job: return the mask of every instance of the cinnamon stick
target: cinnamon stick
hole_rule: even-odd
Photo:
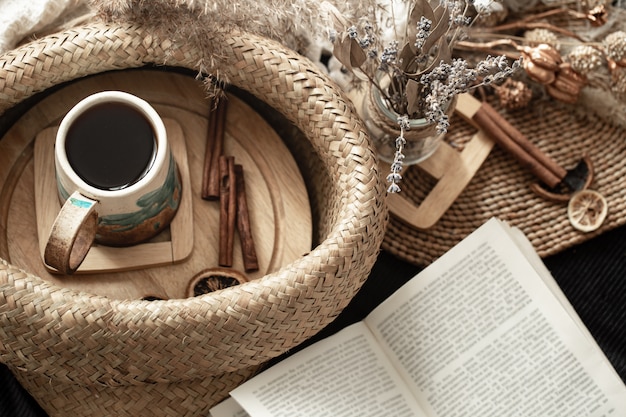
[[[487,135],[491,137],[505,150],[515,157],[517,161],[531,171],[537,178],[551,188],[555,187],[561,182],[562,178],[557,177],[554,173],[531,155],[521,146],[508,135],[493,119],[485,108],[483,104],[473,117],[475,121]]]
[[[548,169],[559,178],[562,179],[566,176],[567,171],[542,151],[517,129],[512,125],[496,110],[489,104],[484,101],[481,106],[487,113],[504,132],[530,155],[541,164]]]
[[[219,159],[218,165],[219,167],[219,177],[220,191],[219,195],[220,203],[219,247],[219,251],[218,262],[220,266],[225,266],[230,267],[233,263],[233,249],[237,211],[236,204],[236,178],[234,166],[234,157],[222,155]]]
[[[205,151],[203,169],[202,178],[201,197],[204,199],[209,199],[208,188],[209,188],[210,174],[212,163],[212,155],[215,142],[217,138],[215,132],[216,123],[215,122],[216,110],[214,101],[210,99],[210,109],[208,121],[208,126],[205,144]]]
[[[209,115],[209,121],[206,144],[203,174],[202,189],[202,198],[208,200],[217,200],[220,196],[220,183],[219,160],[223,153],[223,145],[227,105],[225,99],[220,99],[215,105],[211,104],[212,108]]]
[[[252,234],[246,195],[244,173],[242,165],[236,164],[235,166],[237,205],[237,227],[240,238],[244,268],[246,272],[255,271],[259,269],[258,261]]]

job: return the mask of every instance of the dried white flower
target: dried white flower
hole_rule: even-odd
[[[603,63],[602,52],[598,49],[589,45],[579,45],[572,50],[567,56],[568,61],[574,70],[582,74],[586,75],[596,70],[601,67]]]
[[[410,129],[410,123],[408,115],[400,115],[398,118],[398,125],[399,125],[401,129],[408,130]]]
[[[416,49],[421,50],[423,47],[427,39],[431,32],[432,26],[433,21],[423,16],[422,16],[419,21],[417,25],[417,31],[415,45]]]
[[[504,56],[494,57],[488,56],[478,63],[475,69],[469,68],[467,62],[462,59],[454,59],[451,64],[442,63],[432,71],[422,76],[421,83],[428,87],[428,93],[425,98],[425,103],[427,104],[426,117],[430,122],[437,123],[437,129],[439,133],[446,133],[449,126],[448,117],[445,113],[445,109],[451,99],[456,96],[480,85],[488,85],[506,79],[521,66],[521,60],[514,61],[510,66]],[[483,76],[482,82],[477,83],[478,76]]]
[[[547,44],[555,48],[558,48],[558,38],[556,34],[550,30],[541,28],[529,30],[524,33],[524,38],[527,44],[532,46],[536,46],[542,44]]]
[[[390,170],[390,174],[387,175],[386,179],[390,184],[387,191],[389,193],[397,193],[401,191],[401,189],[398,183],[403,179],[401,173],[403,166],[403,161],[405,157],[403,153],[404,147],[406,143],[406,139],[404,137],[405,125],[404,121],[400,123],[401,128],[400,135],[396,139],[396,147],[397,149],[394,155],[394,159],[391,165]],[[406,122],[408,124],[408,117]]]
[[[615,61],[620,61],[626,58],[626,32],[622,31],[617,31],[607,35],[607,36],[602,43],[605,49],[607,56],[611,59]]]

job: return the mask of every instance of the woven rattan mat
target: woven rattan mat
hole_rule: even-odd
[[[590,155],[596,175],[590,187],[606,197],[609,209],[608,217],[598,230],[588,233],[579,232],[570,225],[567,215],[567,204],[549,201],[537,195],[530,187],[536,179],[508,154],[496,145],[475,176],[454,203],[434,226],[426,230],[417,230],[392,215],[382,247],[402,259],[417,265],[426,265],[444,253],[490,217],[496,216],[518,227],[526,234],[542,257],[557,253],[625,223],[626,219],[626,147],[624,130],[599,117],[547,101],[522,111],[510,112],[499,110],[506,119],[566,169],[572,168],[584,154]],[[405,172],[402,185],[403,196],[418,205],[436,182],[417,167],[411,167]],[[446,140],[461,147],[476,131],[456,114]]]

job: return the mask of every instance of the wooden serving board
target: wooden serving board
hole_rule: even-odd
[[[183,260],[189,256],[193,248],[193,206],[185,139],[181,127],[175,120],[165,118],[164,122],[169,143],[180,173],[182,192],[179,208],[168,229],[150,241],[127,247],[111,247],[94,243],[76,273],[86,273],[120,271],[170,264]],[[50,271],[58,272],[52,267],[44,263],[44,253],[48,235],[61,208],[56,185],[54,151],[57,127],[50,127],[40,132],[36,137],[34,151],[34,190],[37,226],[41,260]]]
[[[15,265],[58,285],[119,299],[137,299],[151,297],[163,299],[190,297],[190,283],[214,268],[222,273],[225,268],[218,268],[219,201],[203,201],[200,196],[209,113],[209,103],[201,83],[190,76],[162,71],[126,70],[102,74],[76,81],[51,94],[28,110],[0,141],[0,256]],[[87,274],[68,276],[50,273],[41,259],[37,223],[35,183],[42,183],[41,178],[35,181],[35,139],[45,130],[57,126],[64,114],[83,97],[102,90],[123,90],[139,96],[150,102],[164,119],[171,119],[181,128],[185,143],[189,177],[193,234],[188,255],[178,257],[158,266],[134,265],[134,269],[115,272],[92,270]],[[295,161],[278,135],[253,109],[235,96],[229,95],[224,145],[224,153],[233,156],[244,169],[252,230],[260,267],[259,271],[244,274],[239,238],[235,237],[233,275],[251,280],[261,277],[297,259],[310,250],[312,243],[311,213],[306,187]],[[154,241],[171,241],[171,230]],[[151,263],[147,258],[137,262]]]

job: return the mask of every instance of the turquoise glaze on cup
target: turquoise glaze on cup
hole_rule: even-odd
[[[167,227],[178,209],[180,203],[182,190],[180,176],[174,158],[171,156],[167,177],[163,186],[142,196],[135,202],[136,210],[125,213],[110,214],[98,217],[97,230],[95,241],[102,244],[112,246],[127,246],[140,243],[153,237]],[[57,184],[61,201],[66,201],[70,195],[59,182]]]

